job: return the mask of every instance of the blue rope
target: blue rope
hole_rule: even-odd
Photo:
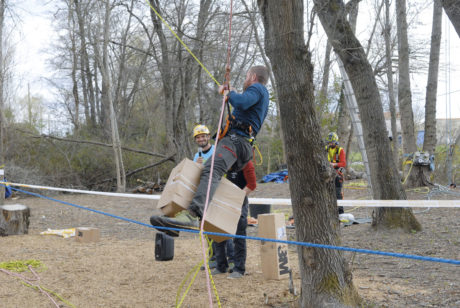
[[[338,246],[319,244],[304,242],[281,240],[249,236],[235,235],[222,233],[210,232],[205,231],[203,234],[229,237],[234,238],[271,242],[296,245],[307,247],[321,248],[326,249],[332,249],[346,251],[369,254],[379,255],[425,261],[445,263],[457,265],[460,265],[460,260],[437,258],[397,253],[387,252],[375,250],[360,249],[342,246]],[[50,200],[67,205],[86,210],[121,220],[137,224],[154,229],[180,231],[199,234],[199,230],[195,230],[176,228],[168,227],[154,226],[134,220],[101,211],[82,206],[45,196],[35,193],[26,191],[16,188],[11,189],[41,198]],[[2,186],[6,185],[0,184]]]

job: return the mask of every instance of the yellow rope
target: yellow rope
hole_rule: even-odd
[[[61,296],[55,292],[46,288],[42,286],[34,286],[29,284],[25,282],[22,282],[22,284],[33,289],[38,290],[40,288],[45,291],[55,296],[64,303],[69,306],[73,308],[76,308],[76,306],[66,300]]]
[[[193,267],[187,274],[182,281],[176,294],[176,308],[180,308],[194,281],[199,271],[201,266],[204,264],[204,260],[201,260],[198,264]],[[215,296],[217,301],[218,307],[221,307],[220,298],[219,300],[218,292],[212,277],[208,262],[205,266],[208,271]],[[208,243],[208,259],[213,255],[212,246],[212,240],[205,236]],[[184,285],[189,279],[193,272],[194,272],[193,276],[188,286],[179,301],[180,295]]]
[[[407,175],[402,183],[404,185],[410,174],[413,166],[413,162],[410,160],[405,161],[403,164],[403,168],[406,164],[410,164],[410,167],[408,172]]]
[[[24,272],[29,270],[29,266],[37,269],[42,270],[46,269],[42,262],[38,260],[31,259],[22,261],[21,260],[5,262],[0,262],[0,268],[12,272]],[[22,281],[22,284],[33,289],[38,290],[40,288],[49,293],[55,296],[64,303],[72,308],[76,308],[75,306],[66,300],[61,296],[55,292],[46,288],[42,286],[35,286]]]
[[[176,33],[170,26],[150,3],[149,0],[146,0],[150,7],[155,13],[158,17],[169,29],[177,39],[184,47],[189,53],[205,71],[218,86],[222,85],[215,79],[215,78],[207,69],[188,47],[180,38]]]
[[[255,150],[256,150],[259,155],[260,159],[260,162],[255,164],[258,166],[259,166],[263,164],[263,157],[257,145],[254,145]]]
[[[44,265],[39,261],[38,260],[30,259],[31,260],[20,261],[22,260],[6,262],[1,262],[0,264],[0,268],[10,271],[15,272],[23,272],[28,270],[28,266],[30,265],[34,268],[41,269],[45,269]]]

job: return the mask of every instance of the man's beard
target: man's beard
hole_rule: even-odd
[[[250,85],[251,84],[247,81],[245,81],[243,85],[243,91],[247,91],[246,90]]]
[[[200,143],[198,143],[199,147],[205,148],[209,143],[209,141],[204,141]]]

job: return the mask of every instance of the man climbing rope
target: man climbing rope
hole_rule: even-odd
[[[334,132],[330,132],[326,139],[327,144],[326,147],[326,151],[328,155],[328,160],[333,168],[336,170],[335,187],[336,192],[337,200],[343,200],[343,191],[342,193],[344,177],[343,172],[346,165],[346,156],[345,151],[342,147],[338,147],[339,141],[338,135]],[[338,208],[339,214],[343,214],[344,212],[343,206]]]
[[[214,165],[209,193],[209,200],[211,200],[223,175],[230,170],[237,172],[241,170],[252,158],[252,150],[251,141],[258,133],[267,115],[269,102],[269,93],[265,86],[269,77],[269,73],[267,68],[263,66],[253,66],[247,72],[243,87],[243,93],[239,94],[232,90],[228,91],[228,85],[223,85],[219,86],[218,92],[227,96],[229,104],[234,108],[232,114],[229,115],[228,126],[225,130],[225,134],[221,134],[220,139],[217,144],[214,160]],[[160,216],[152,216],[150,220],[153,226],[194,228],[198,227],[198,220],[202,219],[208,190],[208,184],[211,171],[211,166],[212,160],[208,159],[201,174],[200,181],[193,199],[188,209],[178,213],[175,218],[171,218]]]

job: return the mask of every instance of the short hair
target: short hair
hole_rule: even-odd
[[[250,72],[256,74],[257,78],[257,81],[262,84],[265,85],[267,84],[269,77],[269,70],[264,66],[254,66],[250,68]]]

